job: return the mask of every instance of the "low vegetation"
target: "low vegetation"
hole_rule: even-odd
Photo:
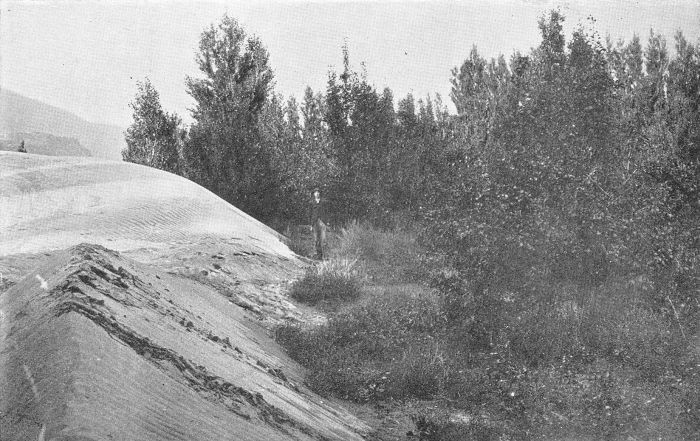
[[[413,398],[432,398],[439,393],[446,372],[440,338],[442,328],[440,311],[433,293],[416,286],[393,287],[368,289],[363,299],[349,307],[331,315],[327,323],[317,328],[307,329],[295,326],[285,326],[277,330],[277,338],[294,358],[311,370],[307,381],[317,391],[360,402]]]
[[[405,274],[430,273],[433,287],[418,283],[400,283],[389,267],[378,265],[379,260],[401,248],[414,252],[423,249],[413,240],[417,235],[399,231],[382,231],[365,224],[352,224],[333,239],[332,259],[323,263],[292,287],[292,294],[297,300],[333,298],[338,273],[349,276],[347,261],[373,269],[375,278],[353,278],[362,293],[344,298],[343,305],[330,312],[328,322],[312,328],[295,325],[280,326],[275,336],[293,358],[309,369],[307,384],[320,394],[370,404],[400,408],[411,414],[415,425],[414,434],[424,440],[519,439],[558,439],[576,434],[601,439],[652,438],[693,438],[700,428],[694,417],[700,409],[700,358],[691,355],[689,343],[675,319],[670,319],[645,300],[654,284],[644,278],[587,289],[570,284],[553,287],[547,301],[524,304],[507,293],[485,306],[463,292],[470,287],[441,267],[425,270],[426,262],[413,261],[413,271],[403,262]]]
[[[424,280],[427,274],[422,267],[424,251],[417,243],[417,237],[416,230],[407,225],[391,229],[382,229],[372,226],[369,222],[361,223],[354,221],[341,231],[333,246],[331,257],[343,259],[347,256],[362,262],[367,274],[374,283],[409,283]]]
[[[357,264],[357,260],[346,259],[328,260],[324,261],[308,269],[304,276],[291,285],[289,295],[296,300],[313,305],[323,302],[345,301],[354,300],[360,297],[361,291],[362,272]]]

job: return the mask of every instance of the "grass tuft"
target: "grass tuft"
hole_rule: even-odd
[[[317,304],[321,302],[336,301],[348,301],[360,298],[363,274],[356,260],[342,259],[334,259],[321,262],[308,270],[303,277],[292,284],[289,294],[293,299],[309,304]]]
[[[408,229],[394,230],[381,230],[369,224],[354,222],[341,230],[337,243],[332,252],[333,256],[344,258],[358,259],[363,262],[369,275],[375,283],[406,283],[417,282],[425,278],[426,274],[421,257],[423,253],[421,247],[417,244],[416,233]]]

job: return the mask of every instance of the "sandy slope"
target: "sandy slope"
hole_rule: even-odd
[[[195,242],[207,237],[234,239],[240,241],[242,250],[276,253],[289,258],[292,254],[278,239],[275,232],[206,190],[179,176],[137,165],[89,158],[53,157],[5,152],[0,152],[0,256],[64,248],[73,244],[84,242],[96,243],[121,251],[143,248],[166,248],[176,244]]]
[[[0,272],[4,273],[0,289],[0,440],[180,439],[192,440],[358,439],[368,428],[342,408],[324,402],[301,384],[302,372],[269,337],[262,325],[271,317],[291,319],[299,315],[278,289],[283,281],[295,276],[304,267],[273,231],[203,189],[177,176],[138,166],[83,158],[60,158],[0,152]],[[87,241],[98,245],[76,245]]]

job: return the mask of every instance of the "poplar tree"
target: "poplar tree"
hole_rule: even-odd
[[[161,106],[159,94],[148,79],[137,83],[138,91],[134,100],[130,105],[133,110],[133,122],[126,132],[125,137],[127,147],[121,152],[124,161],[145,165],[175,173],[180,173],[179,151],[181,143],[180,129],[181,121],[177,115],[165,112]]]
[[[277,186],[272,163],[272,154],[261,139],[259,119],[273,84],[273,73],[268,63],[268,51],[257,37],[249,37],[236,20],[225,15],[218,25],[213,25],[201,34],[197,62],[201,76],[187,78],[187,91],[197,103],[191,114],[194,120],[185,152],[188,176],[211,190],[224,199],[256,217],[266,219],[273,215],[277,193]]]

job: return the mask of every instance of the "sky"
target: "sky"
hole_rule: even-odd
[[[159,92],[164,109],[178,114],[188,123],[193,101],[186,93],[185,76],[198,76],[195,59],[200,33],[227,14],[240,22],[249,34],[257,35],[268,49],[275,76],[275,91],[286,96],[295,95],[299,102],[307,85],[318,91],[325,90],[329,68],[342,68],[341,48],[347,40],[351,65],[358,70],[365,64],[369,81],[379,90],[390,86],[396,100],[410,92],[417,98],[438,92],[449,103],[451,69],[465,61],[473,44],[486,58],[527,51],[539,43],[538,18],[557,6],[566,17],[565,32],[569,36],[575,26],[593,15],[598,33],[628,40],[637,32],[645,42],[651,28],[667,37],[670,48],[676,30],[682,30],[689,42],[700,42],[700,0],[551,0],[351,1],[184,1],[0,1],[0,86],[21,94],[64,109],[90,121],[127,127],[133,119],[129,105],[136,93],[136,82],[148,77]]]

